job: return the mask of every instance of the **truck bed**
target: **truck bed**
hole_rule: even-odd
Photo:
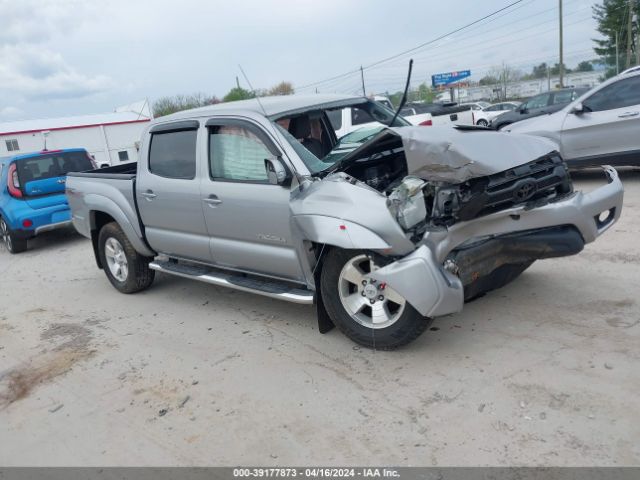
[[[139,215],[136,196],[136,186],[137,162],[132,162],[84,172],[72,172],[67,175],[66,188],[67,197],[72,213],[72,221],[77,231],[86,237],[91,238],[93,226],[96,222],[94,212],[99,212],[103,219],[107,216],[116,221],[139,251],[148,251],[144,238],[144,232]]]
[[[130,162],[83,172],[69,172],[67,176],[74,177],[97,178],[129,179],[135,178],[137,171],[137,162]]]

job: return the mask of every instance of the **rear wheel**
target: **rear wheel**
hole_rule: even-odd
[[[422,316],[397,292],[391,288],[367,278],[367,274],[381,267],[366,252],[349,250],[334,249],[328,253],[325,259],[321,276],[321,294],[327,311],[337,328],[355,342],[369,348],[389,350],[408,344],[422,334],[431,323],[431,319]]]
[[[100,230],[98,243],[100,259],[108,279],[115,288],[123,293],[134,293],[146,289],[153,283],[155,272],[148,267],[152,258],[140,255],[131,244],[119,225],[115,221],[107,224]]]
[[[0,235],[4,244],[6,248],[10,253],[15,254],[23,252],[27,250],[27,239],[23,238],[18,238],[10,229],[8,225],[4,219],[0,217]]]

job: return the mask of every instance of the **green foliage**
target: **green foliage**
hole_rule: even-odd
[[[254,98],[255,95],[251,92],[240,87],[233,87],[223,98],[223,102],[229,102]]]
[[[593,40],[596,44],[594,51],[608,67],[604,78],[608,78],[616,74],[616,39],[618,42],[619,55],[618,60],[621,70],[626,68],[626,53],[628,34],[628,15],[635,13],[640,16],[640,0],[633,0],[634,11],[629,12],[629,0],[603,0],[601,4],[592,6],[593,18],[598,22],[597,30],[603,38]],[[637,46],[635,40],[638,33],[638,21],[632,27],[631,35],[632,43],[632,54],[630,67],[635,64],[635,53]]]
[[[160,98],[154,102],[153,101],[152,108],[154,117],[159,117],[167,115],[180,111],[220,103],[220,101],[215,95],[211,96],[207,96],[201,93],[194,93],[196,94],[168,96]]]
[[[578,64],[578,65],[575,71],[580,72],[590,72],[594,70],[594,68],[591,62],[589,61],[583,61]]]

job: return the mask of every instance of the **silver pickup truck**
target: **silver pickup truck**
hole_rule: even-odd
[[[114,287],[125,294],[149,288],[157,271],[298,303],[315,304],[321,333],[335,326],[356,342],[372,348],[392,349],[418,338],[434,317],[460,312],[464,302],[509,283],[536,260],[576,254],[619,219],[623,200],[623,187],[614,168],[603,167],[607,182],[590,193],[575,192],[565,164],[550,141],[525,135],[508,134],[471,127],[413,127],[384,106],[365,98],[334,95],[296,95],[228,103],[182,112],[154,120],[143,135],[139,162],[69,175],[65,186],[76,230],[92,240],[96,261]],[[357,109],[381,124],[337,138],[327,115],[345,107]]]

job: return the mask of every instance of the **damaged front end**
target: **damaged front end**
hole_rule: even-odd
[[[388,264],[370,273],[371,278],[389,285],[425,316],[438,316],[460,311],[464,302],[508,283],[536,260],[576,254],[619,219],[622,206],[623,189],[616,170],[605,166],[608,184],[590,193],[575,192],[565,163],[549,141],[529,136],[444,127],[440,128],[405,127],[385,130],[352,152],[328,172],[335,174],[325,180],[339,180],[370,191],[375,189],[384,204],[369,200],[368,205],[377,207],[377,215],[384,220],[389,216],[394,220],[395,230],[370,214],[371,210],[360,204],[360,217],[354,215],[357,209],[345,210],[343,218],[375,232],[387,247],[374,249],[386,256]],[[410,251],[398,238],[397,229],[413,246]],[[368,248],[355,242],[352,248]]]

